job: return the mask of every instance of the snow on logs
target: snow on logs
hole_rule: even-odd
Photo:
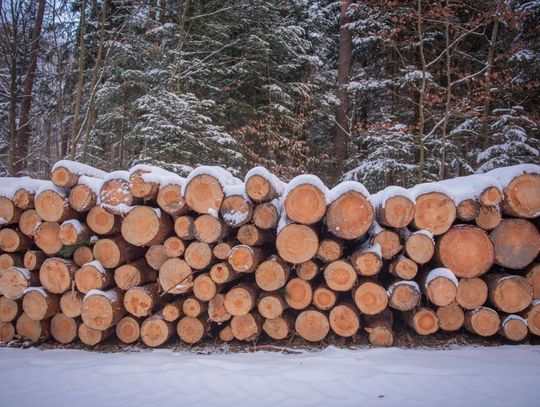
[[[409,189],[392,186],[372,195],[358,182],[346,181],[329,190],[318,177],[302,174],[286,184],[261,166],[250,170],[242,182],[221,167],[198,167],[185,178],[151,165],[138,165],[126,171],[107,173],[67,160],[54,165],[50,181],[15,178],[0,179],[0,340],[20,338],[37,343],[50,337],[63,345],[78,340],[92,347],[112,336],[127,344],[139,341],[150,347],[161,346],[174,337],[191,346],[210,336],[226,341],[251,341],[262,335],[279,342],[295,335],[313,343],[330,335],[353,339],[363,331],[374,346],[391,346],[395,339],[394,325],[402,323],[421,336],[440,331],[449,334],[463,328],[476,335],[489,338],[497,333],[511,342],[523,341],[528,335],[540,335],[540,269],[537,262],[540,246],[537,218],[540,214],[540,166],[520,165],[434,183],[421,184]]]

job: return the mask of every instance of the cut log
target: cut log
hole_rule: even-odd
[[[353,290],[353,298],[356,305],[361,312],[366,315],[374,315],[383,311],[388,306],[388,295],[384,288],[381,285],[374,281],[364,280]]]
[[[81,315],[81,311],[83,298],[82,294],[75,290],[70,290],[63,294],[60,299],[60,308],[62,313],[68,317],[73,318],[79,317]]]
[[[134,262],[123,265],[115,269],[114,274],[114,279],[117,286],[123,290],[127,290],[133,287],[139,286],[156,280],[157,274],[155,270],[150,267],[144,258],[140,258]]]
[[[523,315],[526,318],[528,327],[530,332],[535,335],[540,336],[540,301],[534,301],[531,306]]]
[[[4,253],[0,255],[0,273],[6,270],[10,267],[23,267],[29,270],[34,270],[25,266],[23,258],[20,253]],[[26,253],[30,253],[33,251],[28,251],[24,254],[26,258]]]
[[[479,308],[472,310],[466,312],[465,317],[464,326],[469,332],[485,337],[493,336],[498,331],[500,324],[500,318],[496,311],[487,307],[479,307]]]
[[[382,225],[395,228],[405,228],[413,219],[415,210],[414,203],[406,197],[401,195],[395,195],[385,200],[384,205],[376,207],[376,213],[377,221]]]
[[[253,211],[253,207],[252,203],[241,195],[233,195],[225,197],[220,208],[220,214],[225,223],[232,227],[239,227],[247,223],[252,219]]]
[[[202,214],[208,214],[210,209],[218,213],[224,198],[224,194],[223,189],[219,181],[211,175],[205,174],[201,174],[192,178],[186,186],[184,198],[188,206],[196,212]]]
[[[144,344],[150,347],[158,347],[166,343],[174,334],[174,328],[173,323],[164,320],[161,314],[158,313],[151,316],[144,320],[140,329],[140,336]]]
[[[171,322],[178,320],[183,314],[183,305],[184,299],[179,299],[172,302],[165,304],[162,309],[161,312],[164,320]]]
[[[279,293],[262,293],[259,297],[257,307],[259,314],[263,317],[267,319],[274,319],[282,316],[283,312],[287,308],[287,304],[283,298]]]
[[[289,315],[284,315],[271,319],[265,319],[262,326],[263,331],[271,338],[275,340],[283,340],[292,335],[294,331],[294,318]]]
[[[11,322],[15,320],[19,316],[22,311],[22,307],[20,305],[18,301],[10,299],[4,296],[0,296],[0,322]]]
[[[459,330],[463,326],[464,322],[465,315],[463,310],[456,301],[452,303],[438,308],[436,314],[439,324],[440,329],[444,331],[450,332]]]
[[[165,248],[165,254],[169,257],[178,257],[182,256],[185,250],[185,245],[183,241],[179,238],[175,236],[170,236],[164,241],[163,245]]]
[[[393,318],[392,313],[387,307],[384,311],[376,315],[364,317],[365,327],[366,332],[369,334],[368,340],[373,346],[382,347],[389,347],[393,345],[394,335],[392,327],[393,323]]]
[[[176,219],[174,225],[174,230],[177,236],[183,240],[192,240],[195,238],[194,231],[194,223],[195,219],[191,216],[181,216]]]
[[[6,322],[0,321],[0,342],[4,342],[5,343],[9,342],[14,339],[15,333],[15,326],[10,322]]]
[[[73,187],[70,191],[68,200],[70,206],[78,212],[82,213],[90,211],[96,205],[97,201],[97,195],[88,185],[80,184]]]
[[[81,316],[84,323],[90,328],[103,331],[116,325],[126,313],[123,303],[124,292],[117,288],[114,288],[107,291],[94,290],[90,292],[84,297],[81,310]]]
[[[326,224],[331,233],[340,238],[349,240],[358,239],[364,236],[369,230],[372,225],[374,218],[374,209],[365,196],[355,190],[351,190],[343,194],[329,205],[326,215]]]
[[[245,185],[245,189],[248,196],[255,202],[268,202],[272,200],[278,196],[278,195],[274,187],[270,181],[264,177],[260,175],[252,175],[246,180]]]
[[[152,245],[148,250],[145,255],[145,259],[150,267],[155,270],[159,270],[162,265],[170,258],[167,254],[167,250],[164,245]]]
[[[225,307],[225,294],[218,294],[208,302],[208,319],[218,324],[222,324],[224,322],[229,320],[232,316],[227,311]]]
[[[533,299],[533,293],[532,288],[525,278],[519,276],[500,273],[494,274],[489,273],[486,277],[489,291],[489,299],[492,305],[496,307],[497,309],[506,313],[517,313],[523,311],[529,306]]]
[[[478,198],[478,202],[483,206],[492,207],[499,205],[503,199],[503,195],[501,190],[498,187],[492,186],[487,188],[480,194]]]
[[[33,191],[29,191],[23,187],[16,190],[13,196],[12,200],[16,207],[20,209],[25,211],[34,208],[34,202],[35,194]]]
[[[461,307],[467,310],[473,310],[480,307],[485,304],[488,296],[488,285],[480,278],[461,278],[459,282],[457,291],[456,300]]]
[[[127,172],[122,171],[118,171],[119,177],[115,178],[110,178],[106,180],[103,183],[100,190],[100,200],[101,204],[105,204],[111,207],[110,209],[114,211],[114,207],[120,205],[133,206],[142,202],[142,200],[133,196],[129,189],[129,184],[128,180],[122,177],[127,176]]]
[[[315,278],[319,273],[319,266],[316,262],[312,260],[307,261],[302,263],[296,266],[296,273],[298,277],[306,281],[309,281]]]
[[[529,270],[526,275],[526,279],[527,281],[531,286],[533,290],[533,299],[535,300],[540,299],[540,264],[536,264],[532,266],[531,266]]]
[[[416,200],[415,207],[415,212],[413,220],[413,225],[418,229],[426,230],[435,235],[441,235],[449,230],[456,217],[456,206],[452,200],[445,194],[438,192],[431,192],[419,196]]]
[[[69,219],[77,219],[78,214],[69,204],[68,198],[54,189],[48,189],[38,194],[35,200],[35,209],[40,217],[45,221],[61,223]]]
[[[475,220],[476,225],[481,228],[487,230],[491,230],[498,226],[502,220],[502,216],[500,211],[497,207],[493,207],[481,206],[479,213]]]
[[[183,342],[190,344],[194,344],[204,339],[208,332],[210,327],[207,321],[203,317],[199,317],[195,318],[186,316],[179,321],[177,325],[177,331],[178,335]]]
[[[77,245],[87,243],[89,243],[93,233],[85,224],[81,224],[78,220],[70,220],[62,223],[60,227],[59,238],[63,245]]]
[[[159,282],[164,293],[175,294],[182,294],[190,291],[193,283],[193,278],[192,269],[186,261],[176,258],[170,258],[159,268]]]
[[[311,304],[313,296],[313,290],[311,284],[307,281],[303,280],[299,278],[290,279],[285,288],[285,300],[290,307],[296,310],[302,310],[306,308]]]
[[[30,318],[24,313],[17,319],[16,326],[16,331],[19,336],[24,339],[29,340],[33,343],[41,342],[49,337],[50,331],[50,320],[48,319],[38,321]]]
[[[257,303],[257,290],[252,284],[238,284],[232,288],[226,293],[225,298],[224,305],[228,313],[234,316],[239,316],[248,314],[252,310],[253,310]]]
[[[383,259],[387,260],[391,259],[399,253],[403,247],[401,244],[399,234],[393,231],[389,230],[382,230],[375,235],[372,241],[372,244],[379,244],[380,246]]]
[[[401,255],[390,264],[389,268],[389,272],[396,277],[405,280],[411,280],[415,278],[417,274],[418,270],[418,265],[412,260],[406,257]]]
[[[81,342],[86,345],[90,346],[94,346],[108,338],[114,331],[113,327],[105,330],[99,330],[88,327],[85,323],[80,323],[78,331],[78,336]]]
[[[326,201],[324,192],[320,190],[317,186],[310,183],[304,183],[297,186],[288,192],[285,198],[284,205],[285,212],[290,220],[305,225],[315,224],[321,220],[325,214],[326,210]],[[354,213],[357,218],[359,213]]]
[[[324,271],[324,279],[329,288],[335,291],[343,292],[348,291],[353,287],[357,280],[357,275],[351,264],[344,260],[338,260],[327,265]]]
[[[359,275],[364,276],[372,276],[378,274],[381,270],[383,265],[383,261],[381,256],[380,245],[374,246],[362,246],[351,254],[350,258],[349,258],[354,269]]]
[[[218,263],[213,265],[210,270],[210,276],[215,283],[219,284],[223,284],[234,280],[240,277],[240,274],[233,270],[229,263],[221,262],[223,263]]]
[[[23,252],[31,248],[33,242],[29,237],[18,230],[14,229],[5,228],[5,229],[0,230],[0,250],[10,253],[19,252]]]
[[[261,320],[260,316],[256,313],[249,313],[247,314],[233,317],[230,324],[232,331],[233,335],[237,340],[246,341],[251,341],[256,339],[260,335],[261,329]]]
[[[122,236],[117,235],[113,237],[99,239],[95,244],[93,248],[93,254],[96,260],[97,260],[106,268],[115,268],[121,265],[135,260],[143,256],[144,250],[128,243]]]
[[[193,293],[195,297],[202,301],[208,301],[214,297],[217,294],[221,287],[217,285],[211,278],[209,273],[203,273],[198,275],[195,279],[193,283]]]
[[[139,340],[141,332],[140,324],[140,320],[131,316],[125,316],[120,320],[116,326],[115,330],[117,338],[122,342],[126,344],[130,344],[135,342]]]
[[[162,244],[167,237],[171,233],[173,228],[171,219],[168,215],[164,214],[159,210],[145,206],[138,206],[130,211],[122,221],[121,230],[122,235],[126,241],[136,246],[151,246],[157,244]]]
[[[279,220],[279,212],[275,205],[271,203],[267,202],[258,205],[254,208],[252,217],[253,219],[253,223],[259,228],[265,230],[273,229],[277,228]]]
[[[94,206],[88,213],[86,219],[87,224],[96,234],[101,235],[112,235],[120,232],[122,222],[120,217],[113,214],[100,206]]]
[[[182,310],[185,315],[186,316],[195,318],[203,314],[207,309],[207,303],[200,300],[192,296],[187,298],[183,301]]]
[[[270,258],[259,265],[255,273],[255,279],[258,286],[265,291],[274,291],[283,288],[287,282],[289,275],[289,266],[277,256],[271,256]]]
[[[423,272],[420,281],[421,281],[420,285],[427,299],[433,304],[440,307],[451,304],[456,299],[458,283],[457,279],[450,269],[442,268],[437,268],[432,270]]]
[[[316,257],[324,263],[330,263],[338,260],[342,257],[344,248],[343,242],[337,239],[330,238],[326,238],[321,240],[317,252]]]
[[[228,259],[228,262],[234,270],[238,273],[253,273],[261,262],[264,256],[264,252],[260,248],[247,246],[248,245],[237,245],[231,249]]]
[[[480,205],[475,200],[471,199],[467,199],[462,201],[457,205],[456,210],[456,214],[457,218],[461,221],[468,222],[473,221],[479,215],[480,211]]]
[[[331,309],[335,304],[337,300],[337,294],[333,290],[329,289],[327,285],[323,284],[318,287],[314,290],[313,295],[312,304],[318,309],[323,311],[327,311]]]
[[[531,223],[523,219],[505,219],[491,232],[490,237],[494,246],[495,256],[495,262],[504,267],[512,269],[520,269],[525,268],[534,261],[540,251],[540,233],[536,227]]]
[[[185,202],[184,198],[181,191],[181,186],[176,184],[171,184],[160,188],[157,197],[157,203],[160,208],[165,212],[172,216],[177,216],[182,215],[188,211],[189,209]]]
[[[537,216],[540,211],[540,174],[522,174],[522,175],[515,177],[507,186],[504,190],[504,199],[502,204],[503,212],[508,215],[513,216],[527,218],[533,218]]]
[[[273,241],[273,235],[271,231],[267,230],[263,230],[258,228],[252,224],[246,224],[239,228],[236,236],[237,240],[242,244],[253,246],[259,246],[269,242]]]
[[[413,310],[405,312],[404,315],[405,320],[410,327],[419,335],[429,335],[435,333],[439,328],[438,320],[435,312],[428,308],[420,307]]]
[[[404,244],[404,252],[407,256],[416,263],[421,265],[426,264],[430,261],[435,253],[435,243],[430,233],[426,231],[416,232],[407,237]]]
[[[138,198],[142,198],[145,202],[151,200],[155,200],[157,196],[159,189],[159,185],[157,182],[145,181],[143,175],[146,174],[151,173],[151,171],[143,169],[137,169],[130,174],[129,181],[129,188],[130,192],[134,197]]]
[[[477,277],[486,273],[494,262],[494,250],[493,245],[486,232],[477,227],[469,225],[457,225],[448,231],[440,240],[437,245],[437,257],[443,267],[450,269],[457,277],[470,278]]]
[[[142,286],[130,288],[124,295],[123,301],[126,311],[137,317],[145,317],[149,315],[151,311],[155,309],[161,305],[164,297],[160,296],[158,283],[150,283]]]
[[[330,329],[330,325],[328,319],[325,314],[315,310],[305,310],[298,315],[295,322],[295,330],[299,336],[308,341],[313,342],[318,342],[324,340]]]
[[[335,334],[344,337],[351,337],[357,333],[360,328],[360,321],[357,308],[353,305],[348,303],[343,303],[337,305],[331,309],[328,319],[329,321],[330,327]]]
[[[51,320],[50,325],[50,329],[52,337],[58,342],[62,344],[68,344],[72,342],[77,338],[78,332],[78,327],[80,324],[79,320],[69,317],[68,317],[61,313],[57,313]]]
[[[196,239],[202,242],[210,244],[214,243],[227,237],[230,232],[230,227],[225,223],[221,220],[211,215],[204,214],[197,217],[194,222],[194,234]]]
[[[297,224],[289,224],[278,232],[276,240],[276,248],[280,257],[289,263],[298,264],[306,262],[314,257],[318,251],[319,241],[316,231],[308,226]]]
[[[58,165],[60,166],[55,166],[51,173],[51,180],[56,186],[66,188],[71,188],[77,185],[80,175],[76,174],[66,167]]]
[[[42,222],[42,220],[38,213],[33,209],[30,209],[23,212],[20,218],[19,223],[19,228],[22,233],[30,237],[34,237],[36,229]]]
[[[222,242],[218,243],[214,246],[212,250],[214,255],[216,259],[221,260],[227,260],[229,256],[231,250],[236,244],[235,242],[231,241],[225,241],[227,242]]]
[[[35,286],[39,284],[39,278],[38,273],[30,272],[26,269],[19,267],[11,267],[0,273],[0,293],[9,299],[16,300],[20,298],[24,295],[24,290],[32,286]]]
[[[13,224],[18,222],[23,212],[21,209],[16,207],[12,200],[6,197],[0,196],[0,218],[4,219],[4,224]]]
[[[73,261],[79,266],[81,266],[94,260],[93,251],[92,253],[92,248],[88,246],[81,246],[76,249],[73,254]]]
[[[399,280],[390,285],[387,292],[389,297],[388,304],[391,308],[401,311],[410,311],[419,306],[422,297],[420,289],[417,283],[413,281]]]
[[[226,342],[230,342],[234,340],[234,335],[233,335],[231,326],[228,324],[219,331],[219,335],[218,336],[221,341]]]
[[[49,318],[56,314],[60,308],[59,303],[60,299],[59,296],[48,293],[41,287],[33,287],[25,290],[22,305],[23,310],[30,319],[37,320],[41,320]]]
[[[521,317],[517,315],[509,315],[503,319],[498,333],[511,341],[516,342],[523,341],[526,337],[528,333],[527,321]]]
[[[206,269],[212,265],[215,261],[213,254],[212,249],[207,243],[196,241],[190,243],[186,250],[184,254],[185,261],[195,270],[202,270]]]

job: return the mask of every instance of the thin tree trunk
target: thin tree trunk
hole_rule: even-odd
[[[451,80],[451,61],[450,38],[450,15],[449,0],[446,0],[446,6],[445,35],[446,59],[446,74],[447,86],[444,119],[442,127],[441,142],[441,153],[440,164],[439,179],[442,180],[445,178],[446,144],[448,123],[449,119],[450,111],[452,83]]]
[[[16,172],[15,164],[17,160],[17,148],[16,144],[17,138],[17,121],[16,117],[17,113],[17,78],[18,74],[16,57],[18,52],[17,45],[17,28],[14,23],[13,35],[12,54],[10,72],[10,93],[9,128],[9,142],[10,146],[9,161],[9,171],[10,175],[15,176]]]
[[[422,30],[422,0],[417,0],[417,27],[419,43],[419,51],[422,69],[422,76],[418,107],[418,122],[419,144],[420,151],[419,152],[419,163],[418,182],[422,183],[425,164],[425,149],[424,130],[425,124],[424,109],[424,105],[426,86],[426,61],[424,53],[424,42]]]

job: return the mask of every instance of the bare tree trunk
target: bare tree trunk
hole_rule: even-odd
[[[446,9],[445,30],[446,74],[447,86],[444,119],[442,127],[441,142],[441,153],[440,164],[439,179],[443,180],[445,177],[446,143],[447,135],[447,131],[450,112],[451,94],[452,89],[451,74],[451,61],[450,38],[450,15],[449,0],[446,0]]]
[[[419,144],[420,151],[419,152],[419,163],[418,182],[422,183],[425,164],[425,145],[424,132],[425,124],[424,109],[426,85],[426,61],[424,53],[424,42],[422,30],[422,0],[417,0],[417,27],[419,43],[419,51],[422,68],[422,77],[419,97],[418,110],[418,122]]]
[[[340,12],[340,27],[339,46],[337,86],[336,95],[339,101],[339,105],[336,110],[335,118],[336,124],[334,136],[334,149],[336,164],[333,178],[333,182],[337,183],[343,174],[348,153],[348,143],[349,139],[348,124],[349,123],[347,115],[349,102],[347,85],[348,85],[352,61],[352,35],[350,30],[345,26],[351,22],[351,20],[347,13],[353,0],[342,0]]]
[[[44,0],[39,0],[31,47],[31,58],[30,63],[23,87],[23,95],[19,120],[19,128],[17,132],[17,148],[16,161],[14,167],[14,173],[20,174],[25,167],[28,150],[28,143],[29,137],[28,132],[32,99],[32,94],[39,51],[39,46],[46,1]]]
[[[10,72],[10,93],[9,128],[9,171],[10,175],[15,176],[16,174],[15,164],[17,160],[17,148],[16,144],[17,138],[17,121],[16,117],[17,113],[17,79],[18,75],[16,58],[18,52],[17,41],[18,43],[17,35],[17,28],[14,23],[13,33],[12,54]]]

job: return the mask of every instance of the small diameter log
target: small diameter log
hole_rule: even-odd
[[[324,192],[315,185],[308,183],[298,185],[288,192],[285,198],[284,205],[284,209],[289,219],[300,224],[309,225],[317,223],[324,217],[326,210],[326,201]]]
[[[39,278],[38,273],[27,271],[29,270],[19,267],[11,267],[0,273],[0,293],[9,299],[16,300],[20,298],[24,295],[24,291],[29,287],[39,285]]]
[[[155,281],[157,276],[157,272],[149,266],[146,259],[142,258],[131,263],[125,264],[115,269],[114,274],[114,279],[117,286],[123,290],[127,290],[133,287],[139,286],[149,282]]]
[[[12,200],[16,207],[25,211],[34,208],[34,203],[35,193],[27,190],[24,188],[20,188],[15,191]]]
[[[528,333],[527,321],[523,318],[517,315],[511,314],[513,315],[509,315],[502,320],[501,325],[498,333],[511,341],[515,342],[519,342],[525,339]]]
[[[213,247],[212,251],[215,258],[219,260],[227,260],[229,256],[231,250],[236,244],[235,242],[231,241],[225,241],[227,242],[222,242],[218,243]]]
[[[295,322],[295,330],[299,336],[308,341],[313,342],[323,341],[330,329],[330,325],[327,316],[319,311],[313,310],[305,310],[298,315]]]
[[[19,316],[22,311],[22,307],[18,301],[10,299],[4,296],[0,296],[0,322],[11,322],[15,320]]]
[[[132,172],[129,178],[129,188],[130,192],[133,196],[137,198],[141,198],[145,201],[153,200],[156,199],[159,189],[159,185],[157,182],[145,181],[143,175],[152,172],[147,170],[139,169]]]
[[[38,321],[30,318],[23,312],[17,320],[16,325],[16,331],[18,335],[24,339],[29,340],[33,343],[36,343],[44,340],[48,338],[50,333],[50,320],[48,319]]]
[[[452,272],[451,270],[444,268],[437,268],[428,272],[428,271],[423,272],[420,279],[423,292],[428,300],[435,305],[440,307],[448,305],[454,301],[457,294],[458,280]]]
[[[252,219],[253,211],[253,207],[252,203],[241,195],[231,195],[224,198],[220,210],[221,217],[228,226],[235,227],[239,227],[247,223]]]
[[[84,297],[81,310],[81,316],[84,323],[90,328],[103,331],[116,325],[126,313],[123,303],[124,292],[117,288],[114,288],[107,291],[94,290],[90,292]]]
[[[413,281],[398,280],[390,285],[387,290],[389,298],[388,305],[392,308],[401,311],[410,311],[419,306],[422,295],[419,287],[417,283]]]
[[[381,271],[383,264],[380,247],[380,245],[372,246],[366,246],[364,245],[350,255],[350,261],[355,271],[362,276],[372,276],[377,274]]]
[[[81,246],[76,249],[73,254],[73,261],[79,266],[81,266],[94,260],[93,251],[92,253],[92,248],[88,246]]]
[[[206,243],[197,241],[193,241],[187,248],[184,254],[185,261],[195,270],[202,270],[206,269],[212,265],[215,261],[215,259],[212,252],[212,248]]]
[[[494,259],[494,250],[493,245],[486,232],[477,227],[469,225],[457,225],[448,231],[440,240],[437,245],[437,257],[443,267],[450,269],[458,277],[471,278],[480,276],[487,272],[493,263]]]
[[[19,223],[19,228],[22,233],[30,237],[34,237],[37,227],[42,223],[42,219],[34,209],[30,209],[23,212],[20,218]]]
[[[218,336],[221,341],[226,342],[230,342],[234,340],[234,336],[232,332],[232,329],[229,324],[228,324],[220,330]]]
[[[170,184],[160,188],[157,197],[157,203],[160,208],[165,212],[172,216],[177,216],[181,215],[185,213],[189,210],[182,195],[181,189],[181,185],[174,184]]]
[[[344,337],[351,337],[357,333],[360,328],[360,322],[358,310],[354,305],[347,303],[342,303],[332,308],[329,314],[328,320],[329,320],[330,327],[335,334]]]
[[[396,277],[405,280],[411,280],[415,278],[418,272],[418,265],[412,260],[402,255],[390,263],[389,268],[389,272]]]
[[[78,291],[85,294],[94,289],[104,290],[114,285],[114,272],[111,270],[105,269],[100,262],[96,260],[86,264],[79,268],[75,273],[74,281]]]
[[[130,288],[130,289],[126,291],[123,301],[126,311],[137,317],[145,317],[149,315],[151,311],[155,309],[163,303],[163,296],[160,296],[158,283],[151,283],[143,286]]]
[[[96,234],[101,235],[112,235],[120,232],[122,222],[120,217],[113,214],[100,206],[94,206],[88,213],[86,219],[87,224]]]
[[[260,335],[261,329],[261,320],[260,316],[256,313],[249,313],[247,314],[233,317],[230,324],[232,331],[233,335],[237,340],[246,341],[251,341],[256,339]]]
[[[265,319],[262,326],[263,331],[271,338],[275,340],[283,340],[292,335],[294,331],[294,327],[295,319],[290,315],[285,315],[270,319]]]
[[[272,232],[268,230],[263,230],[258,228],[252,224],[246,224],[239,228],[236,236],[237,240],[242,244],[253,246],[259,246],[272,241],[274,237]]]
[[[130,344],[135,342],[139,340],[141,332],[140,320],[132,316],[125,316],[120,320],[116,326],[115,330],[117,338],[122,342],[126,344]]]
[[[245,189],[248,196],[255,202],[268,202],[272,200],[278,196],[278,195],[274,187],[270,181],[264,177],[260,175],[252,175],[246,180],[245,185]]]
[[[258,205],[254,208],[252,217],[253,219],[253,223],[259,228],[265,230],[276,229],[279,221],[279,212],[275,205],[271,203],[267,202],[268,203],[262,203]]]
[[[246,246],[248,245],[237,245],[231,249],[228,259],[228,262],[234,270],[238,273],[250,273],[254,272],[257,267],[261,262],[264,256],[264,252],[261,248]]]
[[[60,299],[60,308],[62,313],[68,317],[73,318],[79,317],[81,314],[82,304],[84,296],[79,292],[75,290],[70,290],[63,294]]]
[[[225,302],[225,294],[216,294],[216,296],[211,299],[208,304],[208,310],[207,308],[208,315],[208,319],[218,324],[222,324],[224,322],[229,320],[232,316],[227,311],[224,304]]]
[[[97,201],[97,195],[88,185],[80,184],[73,187],[70,191],[68,200],[71,207],[80,213],[88,212],[96,205]]]
[[[85,224],[81,224],[78,220],[69,220],[62,223],[60,227],[59,239],[63,245],[76,245],[90,242],[90,238],[92,237],[93,233]]]
[[[374,315],[383,311],[388,305],[388,295],[384,288],[381,285],[374,281],[364,280],[353,290],[353,298],[356,305],[363,314],[370,315]]]
[[[94,346],[101,342],[102,342],[114,333],[114,328],[110,328],[105,330],[99,330],[91,328],[85,324],[81,323],[78,329],[78,337],[82,343],[88,346]]]
[[[47,293],[43,287],[32,287],[25,290],[25,292],[22,303],[23,310],[29,318],[36,320],[41,320],[49,318],[56,314],[59,310],[59,296]]]
[[[416,200],[415,207],[415,212],[413,220],[413,225],[418,229],[426,230],[435,235],[440,235],[448,231],[456,218],[456,206],[452,200],[445,194],[438,192],[431,192],[419,196]]]
[[[96,260],[97,260],[106,268],[115,268],[121,265],[135,260],[143,256],[144,250],[128,243],[122,236],[117,235],[117,236],[99,239],[95,244],[93,248],[93,254]]]
[[[29,270],[33,270],[24,265],[24,260],[20,253],[4,253],[0,255],[0,273],[6,270],[10,267],[19,267],[23,266]],[[28,251],[24,254],[28,253],[31,251]]]
[[[140,203],[142,200],[133,196],[129,189],[129,181],[120,177],[106,180],[102,185],[100,191],[100,202],[112,207],[122,205],[132,206]],[[114,211],[114,208],[110,209]]]
[[[534,301],[531,306],[527,311],[522,314],[526,318],[528,327],[530,332],[535,335],[540,336],[540,301]]]
[[[147,251],[145,255],[145,259],[150,267],[155,270],[159,270],[162,265],[171,257],[167,255],[167,250],[164,245],[152,245]]]
[[[504,190],[504,199],[502,203],[503,212],[507,215],[525,218],[534,218],[540,211],[540,174],[522,174],[512,180]]]
[[[228,313],[234,316],[239,316],[248,314],[250,311],[254,309],[257,303],[257,290],[252,284],[238,284],[232,288],[226,293],[225,298],[224,305]]]
[[[420,307],[413,310],[404,313],[404,318],[407,323],[417,334],[422,335],[429,335],[435,333],[439,328],[438,320],[435,312],[428,308]]]
[[[478,201],[482,206],[493,207],[499,205],[503,199],[503,192],[497,187],[494,186],[486,188],[478,197]]]
[[[376,207],[376,217],[378,222],[384,226],[396,228],[404,228],[413,220],[415,209],[414,204],[411,200],[404,196],[396,195],[385,200],[384,205]]]
[[[478,215],[475,219],[475,222],[477,226],[485,230],[491,230],[498,226],[502,220],[502,216],[500,210],[496,207],[491,207],[481,206],[480,211]]]
[[[336,292],[330,289],[327,285],[323,284],[318,287],[314,290],[313,295],[312,304],[318,309],[323,311],[327,311],[331,309],[335,304],[337,300],[337,296]]]
[[[190,344],[194,344],[204,339],[208,332],[210,327],[209,323],[203,317],[199,317],[195,318],[186,316],[179,321],[177,325],[177,333],[181,340],[186,343]]]
[[[171,322],[175,321],[180,318],[183,314],[183,305],[184,299],[179,299],[172,302],[165,304],[164,305],[161,311],[162,317],[163,315],[164,320]]]
[[[422,265],[428,263],[432,258],[435,253],[435,243],[430,232],[425,231],[419,231],[408,236],[404,244],[404,253],[412,260],[418,264]]]
[[[471,199],[467,199],[462,201],[457,205],[456,210],[456,215],[458,220],[466,222],[470,222],[474,220],[479,215],[480,211],[480,206],[475,200]]]
[[[444,331],[451,332],[459,330],[463,326],[464,322],[465,316],[464,312],[457,302],[451,302],[453,303],[437,308],[436,314],[439,324],[440,329]]]
[[[240,274],[233,270],[229,263],[221,262],[223,263],[218,263],[213,265],[210,270],[210,276],[215,283],[219,284],[223,284],[234,280],[240,277]]]
[[[467,311],[465,315],[464,327],[470,332],[484,337],[488,337],[494,335],[498,331],[500,324],[500,318],[496,311],[487,307],[480,307],[474,310]]]
[[[64,166],[56,166],[51,173],[51,180],[56,186],[66,188],[71,188],[77,185],[80,176]]]
[[[394,231],[388,230],[382,230],[376,234],[373,238],[372,243],[374,245],[379,243],[383,259],[388,260],[392,259],[396,255],[400,252],[403,247],[400,241],[400,237],[398,233]]]
[[[204,214],[197,217],[194,222],[194,234],[196,239],[202,242],[210,244],[214,243],[227,237],[230,232],[230,227],[220,219],[214,217],[213,215]]]
[[[317,252],[316,257],[324,263],[330,263],[338,260],[342,257],[344,248],[343,242],[337,239],[327,238],[321,240]]]
[[[61,223],[69,219],[77,219],[78,214],[69,204],[68,198],[54,189],[50,189],[42,192],[35,198],[35,209],[40,217],[45,221]]]
[[[259,265],[255,273],[255,279],[258,286],[265,291],[274,291],[283,288],[287,282],[289,275],[289,266],[277,256],[271,256],[270,258]]]
[[[177,236],[183,240],[187,240],[187,241],[195,239],[194,229],[194,225],[195,219],[191,216],[181,216],[176,219],[174,225],[174,230]]]
[[[531,266],[529,270],[526,275],[526,279],[527,281],[531,286],[533,290],[533,299],[535,300],[540,299],[540,264],[536,264],[532,266]]]
[[[494,246],[495,256],[495,262],[501,266],[512,269],[520,269],[525,268],[534,261],[540,251],[540,233],[536,227],[529,221],[522,219],[505,219],[491,232],[490,237]]]
[[[151,246],[157,244],[162,244],[167,237],[171,233],[173,228],[171,219],[168,215],[164,214],[159,210],[145,206],[138,206],[129,212],[122,222],[121,229],[121,233],[125,240],[135,246]]]
[[[532,288],[525,278],[515,275],[499,273],[495,274],[490,274],[485,277],[488,285],[489,295],[489,300],[497,309],[506,313],[515,313],[523,311],[529,306],[533,299],[533,293]]]
[[[285,287],[285,300],[290,307],[296,310],[302,310],[306,308],[311,304],[313,296],[313,290],[311,284],[307,281],[303,280],[299,278],[292,278]]]
[[[263,317],[269,319],[274,319],[280,317],[287,308],[287,304],[283,298],[279,293],[262,293],[259,297],[257,307],[259,314]]]
[[[12,200],[8,198],[4,197],[0,197],[0,218],[4,219],[4,224],[13,224],[18,222],[23,212],[21,209],[16,207]]]
[[[357,280],[357,275],[351,264],[344,260],[338,260],[327,265],[324,271],[324,279],[329,288],[335,291],[343,292],[348,291],[353,287]]]
[[[0,250],[6,252],[10,253],[19,252],[23,252],[27,250],[31,247],[33,242],[29,237],[18,230],[14,229],[5,228],[5,229],[0,230]]]
[[[282,259],[290,263],[297,264],[303,263],[313,258],[317,252],[319,244],[319,239],[316,231],[308,226],[297,224],[289,224],[278,232],[276,240],[276,248],[279,255]]]
[[[182,310],[185,315],[186,316],[195,318],[203,314],[207,309],[207,303],[200,300],[195,297],[191,296],[184,300],[182,306]]]
[[[473,310],[480,307],[485,304],[488,296],[488,287],[484,280],[480,278],[463,278],[459,280],[456,298],[456,300],[460,306],[466,310]]]
[[[387,308],[382,312],[376,315],[370,316],[368,315],[364,317],[365,329],[369,335],[368,337],[369,341],[373,346],[382,347],[389,347],[393,345],[394,335],[392,327],[393,323],[393,316],[391,311]]]
[[[169,257],[178,257],[182,256],[185,250],[185,245],[183,241],[179,238],[175,236],[170,236],[164,241],[163,245],[165,248],[165,255]]]
[[[77,337],[78,333],[78,329],[80,322],[76,319],[66,316],[62,313],[57,313],[51,320],[50,325],[50,329],[52,337],[58,342],[62,344],[68,344],[74,341]]]
[[[309,281],[315,278],[319,273],[319,266],[314,260],[309,260],[296,266],[296,273],[298,277],[306,281]]]
[[[25,253],[23,261],[24,268],[28,269],[29,271],[33,271],[38,270],[46,259],[47,259],[47,255],[42,251],[34,250],[30,250]]]
[[[144,344],[150,347],[158,347],[166,343],[174,334],[174,327],[173,323],[164,320],[161,314],[158,313],[151,316],[144,320],[140,329],[140,335]]]
[[[205,214],[209,213],[209,210],[219,211],[223,201],[224,197],[223,189],[219,181],[213,176],[206,174],[201,174],[192,178],[186,186],[184,198],[188,206],[196,212],[201,214]]]
[[[4,342],[5,343],[9,342],[14,339],[15,333],[15,327],[13,323],[0,321],[0,342]]]
[[[340,238],[349,240],[358,239],[364,236],[369,230],[372,225],[375,216],[373,208],[365,196],[358,191],[350,190],[340,196],[330,204],[326,213],[326,224],[331,233]]]
[[[182,294],[187,292],[191,289],[193,282],[193,278],[192,269],[186,261],[176,258],[170,258],[160,267],[158,280],[164,293],[175,294]]]
[[[217,285],[211,278],[209,273],[203,273],[198,275],[195,279],[193,283],[193,293],[195,297],[202,301],[208,301],[214,297],[217,294],[221,287]]]

